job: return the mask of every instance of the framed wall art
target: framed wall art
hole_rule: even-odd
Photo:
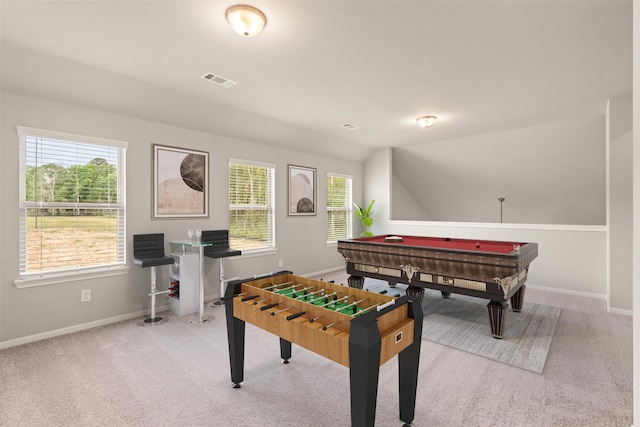
[[[307,167],[292,165],[288,165],[289,189],[289,207],[288,211],[289,215],[316,215],[316,169]]]
[[[181,148],[164,146],[153,144],[153,218],[193,218],[208,217],[209,194],[208,181],[209,157],[208,152],[199,151]]]

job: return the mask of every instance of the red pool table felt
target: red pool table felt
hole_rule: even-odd
[[[506,254],[510,254],[516,246],[523,246],[525,243],[481,240],[455,239],[417,236],[395,235],[377,235],[379,236],[357,238],[352,240],[357,241],[393,245],[421,247],[464,251],[483,252]],[[403,241],[385,241],[386,236],[395,236],[402,237]]]

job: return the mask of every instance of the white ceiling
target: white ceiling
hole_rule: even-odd
[[[253,39],[237,36],[225,22],[224,11],[236,1],[1,1],[2,83],[5,90],[35,94],[136,117],[318,154],[364,160],[375,148],[409,146],[578,117],[602,109],[606,99],[632,91],[632,0],[586,1],[250,1],[267,15],[268,22],[263,33]],[[234,88],[226,89],[199,78],[208,71],[239,82]],[[439,116],[431,129],[418,128],[414,118],[426,114]],[[352,131],[341,128],[343,123],[355,123],[361,129]],[[36,69],[26,69],[18,63],[40,64]]]

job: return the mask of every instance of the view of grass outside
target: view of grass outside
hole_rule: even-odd
[[[40,209],[29,209],[31,215],[27,217],[27,272],[52,271],[80,267],[86,267],[112,264],[118,262],[117,249],[117,218],[110,216],[78,216],[58,215],[36,216],[34,212]]]

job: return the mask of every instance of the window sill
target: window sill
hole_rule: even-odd
[[[57,284],[83,280],[127,274],[129,267],[125,265],[114,267],[106,267],[60,273],[50,273],[21,278],[14,280],[14,285],[19,289]]]

